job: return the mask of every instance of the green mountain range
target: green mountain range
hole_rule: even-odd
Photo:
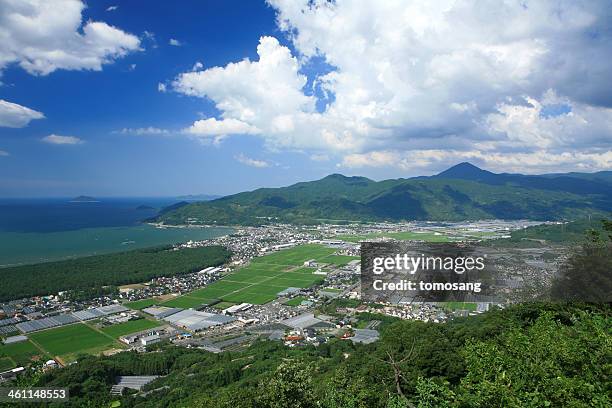
[[[283,188],[264,188],[232,195],[205,202],[183,203],[159,215],[154,221],[170,224],[194,223],[198,224],[251,225],[273,222],[305,223],[421,220],[454,221],[477,219],[517,219],[556,220],[605,215],[612,211],[612,172],[551,174],[545,175],[497,174],[479,168],[469,163],[461,163],[433,176],[376,181],[363,177],[349,177],[339,174],[333,174],[319,180],[299,183]]]

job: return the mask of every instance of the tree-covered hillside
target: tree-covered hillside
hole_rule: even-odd
[[[70,387],[71,401],[64,406],[107,406],[114,398],[108,392],[117,375],[164,375],[147,387],[147,396],[123,397],[121,407],[285,408],[290,406],[308,408],[495,407],[607,407],[612,403],[609,386],[612,323],[608,306],[596,306],[561,304],[529,304],[489,312],[479,316],[458,319],[446,324],[439,324],[397,320],[383,328],[381,341],[368,345],[354,345],[348,341],[336,340],[318,347],[290,349],[278,342],[262,341],[241,352],[214,354],[199,350],[165,346],[160,352],[124,353],[110,357],[82,357],[78,364],[28,380],[34,385]]]
[[[171,224],[193,223],[208,224],[259,224],[273,221],[303,223],[354,221],[446,220],[451,221],[474,219],[525,219],[548,220],[573,219],[590,215],[602,215],[612,210],[612,183],[605,178],[589,179],[563,175],[549,176],[528,176],[491,173],[463,163],[436,176],[389,180],[377,182],[363,177],[346,177],[337,173],[316,181],[298,183],[284,188],[265,188],[237,194],[206,202],[191,203],[161,214],[156,220]]]

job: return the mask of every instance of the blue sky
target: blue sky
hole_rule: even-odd
[[[605,170],[611,168],[612,100],[608,75],[612,66],[609,12],[602,1],[584,4],[522,3],[498,11],[494,5],[477,7],[473,4],[427,6],[427,2],[406,6],[339,2],[330,5],[296,1],[196,1],[168,2],[52,0],[56,13],[45,9],[43,0],[0,0],[0,101],[0,196],[136,195],[225,194],[266,186],[281,186],[334,173],[365,175],[376,179],[431,174],[465,160],[491,170],[532,173]],[[590,64],[578,65],[575,60],[591,60]],[[23,24],[24,16],[34,24]]]

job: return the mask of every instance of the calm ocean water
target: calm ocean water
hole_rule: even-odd
[[[142,223],[142,221],[155,215],[163,207],[174,203],[179,200],[168,198],[125,198],[99,199],[99,202],[70,202],[70,198],[63,199],[0,199],[0,266],[56,260],[89,255],[116,252],[159,245],[214,238],[232,232],[227,228],[172,228],[160,229]]]

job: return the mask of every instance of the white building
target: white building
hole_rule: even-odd
[[[159,335],[155,334],[153,335],[149,335],[141,338],[140,340],[142,345],[145,346],[146,346],[157,343],[161,341],[161,337]]]

